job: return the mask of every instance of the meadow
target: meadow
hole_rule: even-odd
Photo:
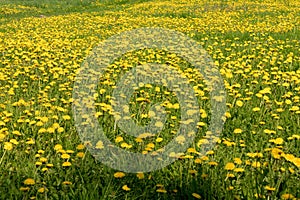
[[[161,1],[157,0],[69,0],[18,0],[12,1],[0,0],[0,199],[238,199],[300,199],[300,53],[300,2],[296,0],[268,0],[264,1],[220,0],[216,1],[180,0]],[[201,45],[211,57],[222,76],[226,92],[226,122],[214,148],[203,154],[200,149],[207,141],[206,135],[211,121],[209,89],[202,75],[189,63],[181,57],[159,49],[143,49],[125,54],[113,62],[99,79],[95,101],[96,116],[107,137],[116,146],[127,151],[153,155],[175,138],[178,129],[182,124],[179,100],[172,90],[160,85],[142,84],[136,88],[128,106],[123,108],[137,124],[144,126],[150,123],[153,113],[149,110],[152,105],[161,105],[166,111],[166,121],[155,124],[163,130],[155,137],[132,137],[116,125],[115,113],[112,106],[114,90],[125,73],[142,63],[156,63],[168,65],[189,79],[199,104],[196,138],[186,151],[177,156],[177,161],[161,169],[150,172],[128,173],[116,170],[98,162],[88,149],[88,144],[98,149],[109,148],[100,142],[92,144],[82,141],[75,126],[74,113],[72,109],[74,83],[82,64],[93,49],[101,42],[117,34],[143,27],[157,27],[174,30],[183,33]]]

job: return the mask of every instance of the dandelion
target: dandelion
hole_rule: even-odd
[[[20,187],[20,189],[18,190],[23,191],[29,191],[31,189],[28,187]]]
[[[196,198],[197,199],[201,199],[201,196],[200,195],[196,193],[192,193],[192,196]]]
[[[243,130],[239,128],[235,128],[237,129],[234,129],[233,133],[238,134],[242,133],[243,131]]]
[[[283,199],[294,199],[295,197],[291,194],[282,194],[281,197]]]
[[[180,144],[184,144],[185,140],[185,137],[181,135],[179,137],[178,135],[175,139],[176,142]]]
[[[144,173],[140,172],[138,172],[136,176],[139,178],[137,179],[144,179]]]
[[[4,149],[9,151],[13,149],[13,144],[10,142],[5,142],[4,145]]]
[[[64,181],[63,184],[66,185],[72,185],[72,182],[68,181]]]
[[[82,150],[86,147],[82,144],[79,144],[76,148],[78,150]]]
[[[224,168],[226,169],[224,170],[231,170],[235,169],[235,164],[231,162],[230,162],[226,164]]]
[[[238,100],[236,103],[236,104],[238,107],[242,107],[244,103],[242,101]]]
[[[76,155],[77,157],[82,158],[84,157],[85,153],[83,152],[78,152]]]
[[[115,142],[118,143],[123,141],[123,137],[119,136],[117,138],[116,136]]]
[[[156,190],[156,192],[161,193],[167,193],[167,191],[165,189],[161,188],[160,188]]]
[[[260,168],[261,167],[261,163],[257,161],[254,161],[251,166],[255,168]]]
[[[62,145],[58,144],[57,143],[54,147],[54,150],[57,151],[62,150],[63,149]]]
[[[114,175],[115,178],[123,178],[125,175],[125,173],[121,172],[116,172]]]
[[[124,191],[130,191],[131,190],[127,185],[123,185],[122,188]]]
[[[70,157],[71,156],[67,154],[63,154],[62,153],[61,158],[65,159],[69,159]]]
[[[279,145],[283,144],[284,140],[281,138],[275,138],[277,139],[272,139],[268,141],[271,142],[277,145]]]
[[[269,186],[265,186],[265,189],[269,191],[275,191],[277,189]]]
[[[165,125],[161,122],[159,121],[155,123],[155,126],[160,128],[164,126]]]
[[[98,141],[95,146],[96,149],[103,149],[104,147],[104,146],[102,141]]]
[[[68,167],[72,165],[70,162],[65,162],[61,165],[64,167]]]
[[[41,188],[39,188],[38,191],[40,193],[44,193],[45,192],[45,188],[43,187]]]
[[[244,172],[246,170],[242,168],[236,168],[232,171],[237,172]]]
[[[27,178],[24,182],[25,185],[34,185],[35,184],[35,180],[31,178]]]

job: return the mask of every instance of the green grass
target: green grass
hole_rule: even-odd
[[[284,195],[290,194],[299,200],[299,160],[288,158],[292,155],[299,159],[299,134],[300,120],[299,113],[290,109],[299,106],[300,87],[299,28],[299,4],[295,1],[274,1],[274,11],[268,10],[267,2],[211,1],[199,2],[169,1],[81,0],[68,1],[64,0],[26,0],[0,1],[0,199],[181,199],[194,199],[193,192],[201,195],[202,199],[257,199],[279,199],[283,199]],[[147,125],[151,119],[146,115],[152,105],[162,102],[167,112],[167,123],[158,136],[164,139],[159,142],[156,137],[144,139],[140,142],[115,125],[115,121],[110,106],[114,88],[122,76],[138,65],[145,62],[167,63],[180,71],[192,81],[190,83],[198,93],[197,100],[202,111],[200,121],[206,125],[199,129],[195,141],[191,146],[190,152],[183,152],[194,158],[182,158],[162,169],[152,172],[144,173],[144,178],[139,179],[135,173],[126,173],[124,178],[114,178],[116,171],[97,161],[87,149],[76,148],[83,142],[76,131],[72,106],[72,94],[76,72],[91,50],[101,41],[118,33],[140,27],[160,27],[174,29],[184,33],[200,43],[216,63],[220,72],[226,82],[226,99],[228,116],[218,144],[209,155],[202,157],[197,154],[202,149],[198,145],[207,131],[211,116],[210,109],[209,93],[202,76],[195,72],[195,68],[179,55],[175,56],[167,52],[154,49],[129,52],[114,61],[99,80],[97,103],[103,103],[95,108],[100,114],[98,120],[107,136],[114,145],[121,147],[123,142],[133,146],[126,151],[150,153],[164,146],[174,138],[174,134],[180,125],[181,110],[173,107],[179,100],[168,88],[153,84],[152,88],[142,86],[138,88],[130,99],[129,110],[133,121],[141,125]],[[242,172],[224,169],[227,163],[234,163],[236,168],[245,170]],[[35,184],[29,186],[23,182],[28,178],[35,179]],[[281,158],[277,158],[273,151],[282,150]],[[67,167],[62,166],[65,161],[71,162],[71,166]],[[117,136],[122,136],[123,141],[115,142]],[[122,189],[125,184],[129,187],[129,192]],[[137,101],[138,97],[145,97],[144,101]],[[263,93],[265,88],[270,88],[270,92]],[[57,144],[62,145],[62,150],[57,149]],[[61,158],[67,153],[71,158]],[[254,167],[257,161],[261,167]],[[47,158],[43,163],[39,158]],[[257,112],[252,109],[261,108]],[[240,164],[236,158],[242,159]],[[207,115],[202,114],[204,109]],[[239,129],[243,131],[234,133]],[[288,3],[291,7],[285,7]]]

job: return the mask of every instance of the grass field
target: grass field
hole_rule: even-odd
[[[300,53],[300,3],[295,0],[268,0],[264,1],[220,0],[216,1],[180,0],[161,1],[157,0],[71,0],[13,0],[0,0],[0,199],[271,199],[300,199]],[[76,129],[72,109],[73,98],[72,94],[75,78],[82,63],[97,44],[115,34],[143,27],[159,27],[179,31],[198,42],[208,52],[223,77],[226,90],[226,123],[214,149],[201,155],[201,147],[207,142],[206,137],[211,118],[209,89],[201,74],[197,73],[194,67],[181,57],[159,49],[144,49],[127,53],[113,62],[99,79],[99,83],[95,97],[98,120],[107,136],[113,144],[128,151],[155,155],[156,151],[162,148],[176,136],[176,132],[182,123],[179,101],[172,91],[165,87],[157,85],[139,85],[131,99],[130,104],[126,107],[132,120],[141,125],[147,125],[151,118],[150,106],[159,103],[167,112],[167,122],[155,124],[163,130],[157,137],[132,137],[115,125],[114,110],[111,106],[113,91],[124,74],[141,63],[151,62],[168,64],[189,79],[200,106],[197,136],[192,145],[178,157],[177,161],[160,170],[144,173],[127,173],[115,170],[97,161],[85,146],[91,145],[99,149],[107,147],[101,143],[89,144],[81,140]]]

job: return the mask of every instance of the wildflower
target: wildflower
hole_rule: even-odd
[[[31,178],[27,178],[24,182],[25,185],[34,185],[35,184],[35,180]]]
[[[197,199],[201,199],[201,196],[200,195],[196,193],[192,193],[192,196],[196,198]]]
[[[224,170],[233,170],[235,167],[234,163],[230,162],[226,164],[224,168],[226,169]]]
[[[45,192],[45,188],[43,187],[41,188],[39,188],[38,191],[40,193],[44,193]]]
[[[161,188],[160,188],[156,190],[156,192],[161,193],[167,193],[167,191],[165,189]]]
[[[234,158],[234,163],[238,164],[242,164],[242,160],[239,158]]]
[[[254,161],[251,166],[255,168],[260,168],[261,165],[260,162]]]
[[[294,199],[295,197],[291,194],[282,194],[281,197],[283,199]]]
[[[125,173],[121,172],[116,172],[114,175],[115,178],[123,178],[125,175]]]
[[[9,151],[13,149],[13,144],[10,142],[5,142],[4,145],[4,149]]]
[[[118,143],[123,141],[123,137],[119,136],[117,138],[116,136],[115,142]]]
[[[139,178],[137,179],[144,179],[144,173],[140,172],[139,173],[138,172],[136,176]]]
[[[71,156],[67,154],[63,154],[62,153],[61,158],[65,159],[69,159],[70,157]]]
[[[131,190],[127,185],[123,185],[122,188],[122,189],[126,191],[130,191]]]
[[[235,167],[234,172],[243,172],[246,171],[242,168],[236,168]]]
[[[155,123],[155,126],[160,128],[163,127],[163,123],[159,121]]]
[[[20,187],[20,189],[18,190],[23,191],[27,191],[31,189],[28,187]]]
[[[58,151],[63,149],[62,145],[58,144],[56,144],[54,148],[55,151]]]
[[[104,146],[102,141],[98,141],[96,144],[95,148],[98,149],[103,149],[104,147]]]
[[[269,191],[275,191],[277,189],[269,186],[265,186],[265,189]]]
[[[66,185],[72,185],[72,182],[68,181],[64,181],[63,184]]]
[[[236,102],[236,104],[238,107],[242,107],[243,106],[243,102],[239,100]]]
[[[233,129],[235,130],[233,131],[235,134],[239,134],[243,132],[243,130],[239,128],[235,128],[237,129]]]
[[[83,150],[85,146],[83,144],[79,144],[77,147],[77,150]]]
[[[283,144],[284,140],[281,138],[275,138],[277,139],[272,139],[268,141],[271,142],[277,145],[279,145]]]
[[[78,152],[76,155],[77,157],[82,158],[84,157],[85,153],[83,152]]]
[[[61,165],[64,167],[68,167],[72,165],[70,162],[65,162]]]

